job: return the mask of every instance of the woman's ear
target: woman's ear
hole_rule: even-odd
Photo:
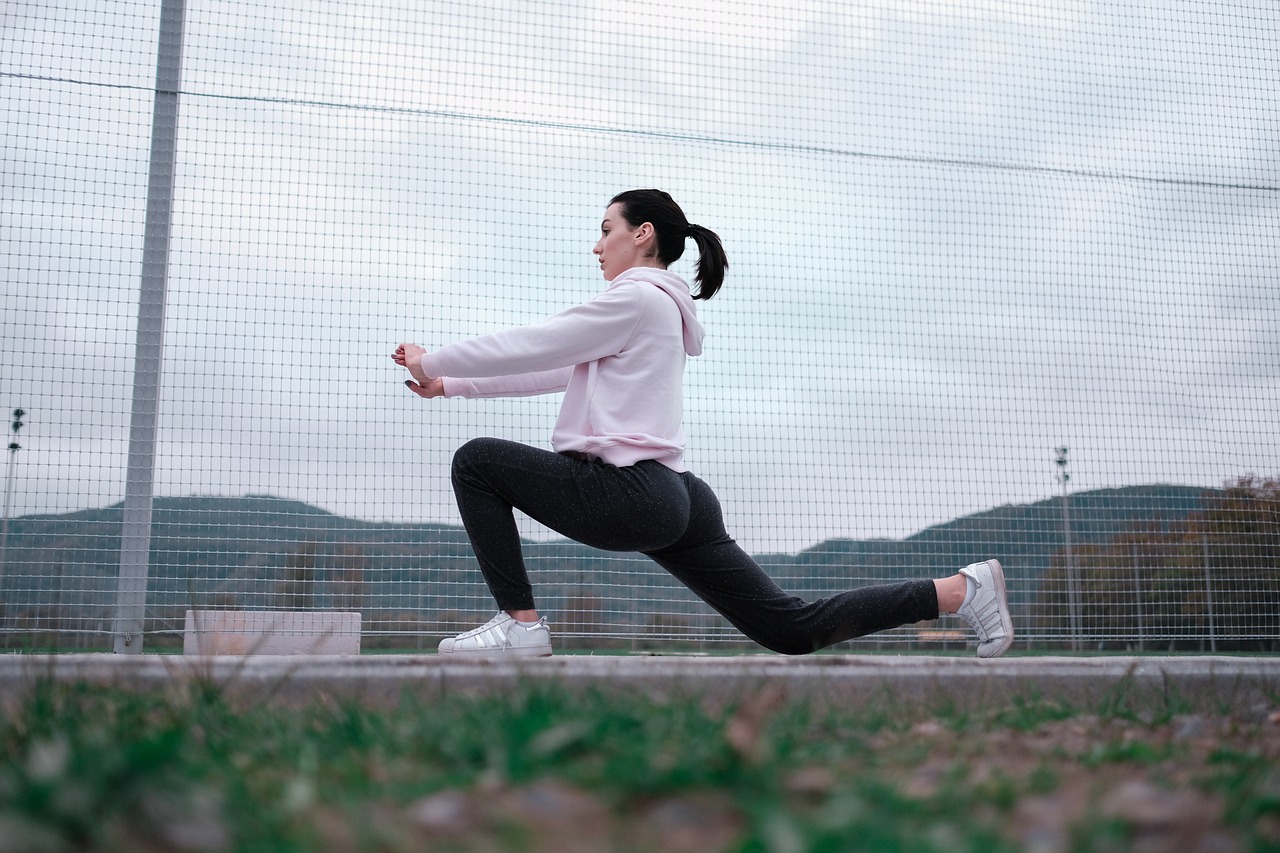
[[[654,239],[656,232],[652,223],[646,221],[636,228],[634,234],[635,245],[640,246]]]

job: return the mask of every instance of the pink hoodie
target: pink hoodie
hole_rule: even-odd
[[[686,355],[700,355],[704,334],[687,284],[680,277],[663,269],[636,267],[621,274],[596,298],[533,325],[513,328],[451,344],[423,356],[422,367],[428,376],[443,377],[446,397],[525,396],[566,391],[551,440],[555,451],[577,453],[622,467],[653,459],[678,472],[687,470],[682,460],[684,448],[682,382]]]

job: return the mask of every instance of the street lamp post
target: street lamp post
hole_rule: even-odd
[[[8,459],[3,514],[3,524],[0,530],[0,628],[4,625],[6,599],[3,590],[6,566],[14,468],[16,453],[20,446],[16,439],[19,431],[24,425],[22,419],[27,413],[21,408],[14,408],[11,427],[13,438],[8,445]]]
[[[1068,446],[1056,447],[1056,464],[1059,470],[1058,478],[1062,486],[1062,504],[1065,567],[1072,651],[1080,651],[1082,638],[1082,629],[1080,611],[1080,586],[1073,557],[1068,499],[1068,484],[1070,477],[1068,470]]]

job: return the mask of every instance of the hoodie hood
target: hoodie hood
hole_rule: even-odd
[[[608,289],[612,289],[626,283],[643,282],[659,288],[669,295],[679,308],[682,316],[684,349],[688,356],[699,356],[702,352],[702,345],[705,334],[705,329],[697,317],[695,304],[688,285],[681,277],[669,271],[656,268],[642,267],[634,267],[618,275],[610,284]]]

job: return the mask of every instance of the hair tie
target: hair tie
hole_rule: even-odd
[[[693,237],[695,230],[699,227],[691,223],[687,227],[685,236],[689,237]]]

